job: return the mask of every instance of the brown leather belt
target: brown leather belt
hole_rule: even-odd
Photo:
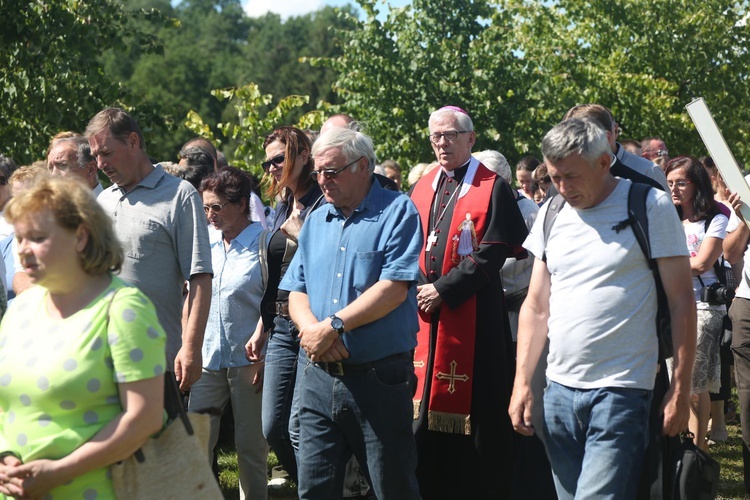
[[[277,302],[275,303],[276,309],[276,315],[282,317],[286,319],[290,319],[289,311],[288,302]]]
[[[384,363],[399,360],[408,360],[413,359],[413,352],[406,352],[392,355],[374,361],[357,364],[346,364],[339,362],[316,362],[313,364],[322,369],[330,375],[338,376],[342,376],[346,373],[360,372],[365,371]]]

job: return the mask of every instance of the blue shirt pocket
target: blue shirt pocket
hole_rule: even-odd
[[[372,251],[370,252],[356,252],[352,265],[352,284],[355,289],[361,293],[365,291],[379,280],[383,262],[384,251]]]

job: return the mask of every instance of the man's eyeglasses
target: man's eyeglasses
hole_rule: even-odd
[[[220,213],[224,206],[225,206],[231,202],[227,202],[223,204],[220,204],[203,205],[204,213],[208,214],[210,210],[214,212],[215,213]]]
[[[441,138],[445,138],[447,142],[452,142],[456,140],[460,134],[467,133],[471,131],[462,130],[464,131],[447,131],[449,132],[431,134],[429,137],[430,142],[436,144],[440,142]]]
[[[265,161],[261,163],[262,168],[267,174],[270,169],[271,165],[273,165],[279,168],[283,167],[285,159],[285,154],[280,155],[275,157],[271,159]]]
[[[675,186],[680,189],[684,189],[688,184],[691,184],[691,181],[682,180],[680,181],[667,181],[667,186],[671,189]]]
[[[359,161],[359,160],[364,157],[360,157],[344,166],[339,169],[328,169],[317,171],[319,170],[314,170],[310,172],[310,176],[317,182],[319,175],[323,175],[327,179],[332,179],[336,178],[339,174],[347,168]]]

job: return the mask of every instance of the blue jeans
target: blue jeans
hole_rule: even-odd
[[[302,349],[299,357],[298,380],[300,437],[298,459],[298,493],[300,499],[312,499],[327,500],[341,497],[346,465],[350,457],[354,454],[373,488],[375,496],[380,500],[404,499],[411,500],[420,498],[415,472],[417,460],[416,447],[412,431],[413,404],[412,399],[416,379],[410,354],[398,359],[385,358],[369,369],[347,373],[344,365],[345,375],[332,375],[310,362]]]
[[[595,389],[574,389],[549,381],[544,396],[544,427],[545,443],[559,499],[634,499],[637,490],[647,438],[651,391],[639,389],[607,388]]]
[[[262,401],[262,426],[264,436],[276,455],[280,463],[293,480],[297,482],[297,468],[296,451],[299,440],[295,383],[297,376],[297,359],[300,351],[295,328],[290,320],[277,316],[274,320],[274,327],[268,342],[266,354]]]

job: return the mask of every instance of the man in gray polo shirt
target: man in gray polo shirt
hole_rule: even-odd
[[[167,334],[167,354],[168,370],[173,371],[181,389],[186,390],[200,377],[202,364],[201,349],[211,297],[212,267],[206,220],[202,210],[202,202],[196,190],[188,183],[165,173],[160,165],[153,166],[146,154],[143,135],[136,121],[120,108],[106,108],[90,120],[85,133],[98,166],[114,184],[99,194],[98,201],[112,218],[116,233],[123,246],[125,258],[119,277],[139,288],[154,302],[159,319]],[[182,326],[183,288],[185,279],[190,281],[186,321]]]

